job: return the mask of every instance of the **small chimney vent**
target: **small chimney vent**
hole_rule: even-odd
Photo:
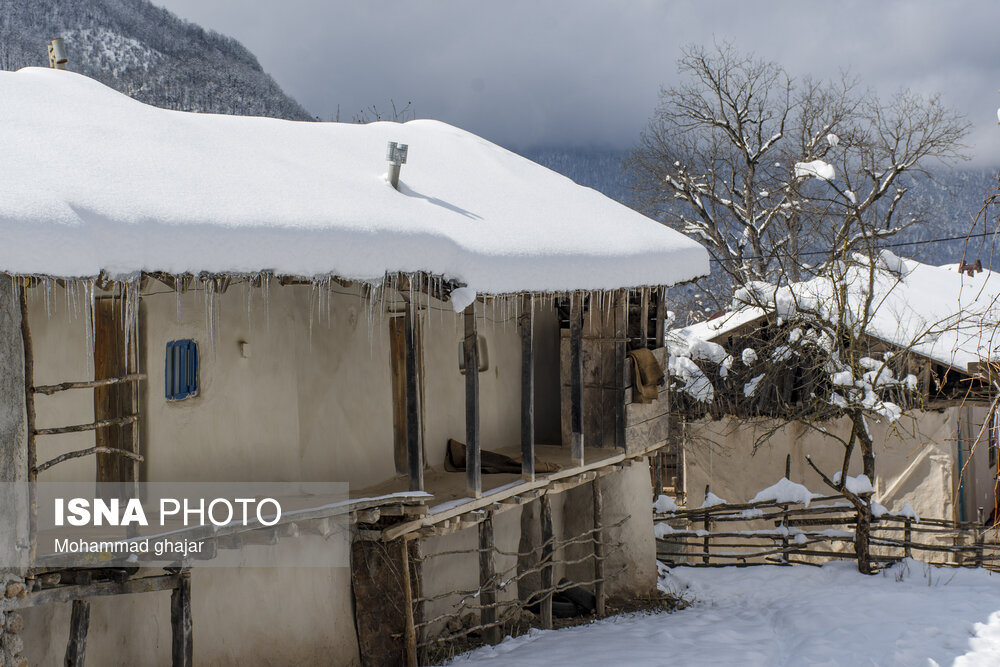
[[[389,163],[389,170],[388,174],[391,185],[398,190],[398,185],[401,166],[407,162],[408,145],[390,141],[388,142],[386,158]]]
[[[49,43],[48,47],[49,63],[51,68],[65,70],[68,58],[63,38],[55,38]]]
[[[973,263],[966,263],[963,259],[960,263],[958,269],[959,273],[965,273],[971,277],[983,270],[981,260],[977,258],[977,260]]]

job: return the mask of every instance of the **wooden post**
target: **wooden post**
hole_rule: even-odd
[[[547,494],[540,497],[541,515],[541,538],[542,542],[541,557],[541,589],[545,591],[540,604],[540,616],[541,626],[546,629],[552,628],[552,594],[551,590],[553,583],[552,567],[553,551],[553,529],[550,498]]]
[[[497,586],[495,569],[493,511],[487,510],[484,518],[479,524],[479,569],[480,603],[483,607],[481,611],[480,620],[482,625],[496,624],[497,619],[497,608],[490,605],[495,605],[497,601]],[[490,643],[496,643],[500,640],[499,626],[493,625],[484,630],[486,641]]]
[[[466,446],[466,473],[467,491],[474,499],[482,496],[481,462],[478,368],[479,364],[478,355],[478,336],[475,315],[475,301],[464,310],[464,339],[463,343],[465,370],[465,378]]]
[[[37,503],[35,485],[37,478],[37,453],[35,432],[36,428],[36,413],[34,395],[32,388],[34,383],[33,364],[33,346],[29,322],[26,292],[26,287],[23,283],[18,289],[20,297],[20,323],[24,361],[23,363],[26,418],[27,468],[29,514],[29,558],[28,563],[30,568],[35,563],[37,544]]]
[[[908,515],[904,520],[904,558],[910,558],[912,554],[911,545],[911,528],[912,520]]]
[[[191,591],[190,570],[185,570],[180,573],[177,587],[171,593],[171,618],[172,640],[171,644],[172,660],[172,667],[193,667],[193,630],[191,608]]]
[[[710,563],[710,558],[709,554],[710,550],[710,532],[711,528],[710,513],[710,509],[706,507],[704,515],[704,529],[706,532],[703,542],[704,549],[703,558],[703,563],[707,565]],[[706,499],[710,491],[710,485],[706,485],[705,491]]]
[[[640,332],[639,343],[642,348],[648,348],[648,332],[649,310],[649,290],[646,288],[641,288],[641,295],[640,324]]]
[[[605,589],[605,554],[603,528],[603,501],[601,485],[601,479],[598,475],[592,482],[594,537],[594,576],[595,582],[594,589],[596,605],[595,612],[598,617],[603,617],[605,613],[606,594]]]
[[[975,530],[976,540],[976,559],[975,561],[976,567],[982,567],[984,558],[984,537],[985,531],[983,527],[984,521],[984,508],[980,506],[977,511],[978,522]]]
[[[423,452],[421,438],[419,392],[417,373],[417,343],[414,322],[415,312],[418,305],[410,301],[407,305],[404,317],[406,381],[406,418],[408,470],[411,491],[424,491],[423,466]]]
[[[413,604],[413,596],[411,579],[408,541],[405,537],[399,540],[401,551],[401,559],[402,581],[405,624],[404,633],[406,660],[407,667],[416,667],[418,663],[417,656],[417,648]]]
[[[615,416],[615,447],[625,450],[626,446],[626,412],[625,399],[627,387],[626,381],[628,320],[626,290],[619,290],[615,292],[614,303],[614,326],[615,384]]]
[[[781,537],[782,552],[779,557],[782,562],[787,562],[788,558],[788,553],[789,541],[787,532],[789,519],[788,512],[788,504],[782,506],[783,510],[782,515],[782,525],[785,529],[785,534]],[[784,477],[790,480],[790,466],[791,456],[789,453],[786,457]]]
[[[664,347],[665,341],[666,296],[666,287],[660,286],[657,290],[656,313],[655,347],[660,348]]]
[[[535,477],[534,456],[535,433],[534,414],[534,378],[533,355],[533,307],[534,299],[533,295],[529,295],[523,304],[520,319],[521,348],[522,354],[521,363],[521,459],[522,477],[527,481],[534,481]]]
[[[89,624],[90,604],[87,600],[73,599],[70,626],[70,635],[64,662],[67,667],[83,667],[85,664],[86,642]]]
[[[584,465],[584,441],[582,408],[583,404],[582,334],[583,318],[583,297],[581,293],[574,292],[571,297],[570,320],[570,354],[571,376],[571,457],[573,465]]]

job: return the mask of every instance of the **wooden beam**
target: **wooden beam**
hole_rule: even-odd
[[[660,286],[656,292],[656,318],[655,345],[656,349],[664,347],[665,341],[666,296],[666,287]]]
[[[90,606],[89,600],[73,600],[70,624],[70,635],[65,655],[64,664],[68,667],[85,667],[86,641],[89,626]]]
[[[181,571],[178,580],[178,585],[171,594],[171,623],[172,637],[171,641],[172,667],[193,667],[193,629],[191,609],[191,590],[190,571]]]
[[[533,313],[534,297],[529,295],[523,304],[520,319],[521,349],[521,439],[522,477],[528,481],[533,481],[535,477],[534,457],[535,433],[534,410],[534,377],[533,354]]]
[[[614,326],[614,378],[614,400],[615,446],[623,450],[626,448],[626,397],[627,385],[626,380],[628,319],[627,290],[616,290],[613,302],[614,314],[613,320]]]
[[[417,667],[418,663],[417,647],[413,603],[413,591],[411,579],[408,539],[399,540],[401,555],[401,564],[405,627],[404,628],[404,638],[406,658],[407,667]]]
[[[463,345],[465,369],[466,456],[466,473],[467,491],[474,499],[482,496],[479,390],[478,336],[476,322],[475,301],[464,310],[464,336]]]
[[[583,408],[582,332],[583,322],[583,294],[575,291],[571,296],[570,319],[570,354],[571,376],[571,458],[574,465],[582,465],[584,457]]]
[[[594,578],[595,582],[594,589],[596,603],[595,612],[598,617],[603,617],[605,613],[605,607],[606,597],[604,580],[606,571],[603,526],[603,500],[600,476],[591,481],[593,499],[594,559]]]
[[[32,391],[38,394],[49,395],[66,390],[92,388],[114,384],[132,382],[136,382],[147,379],[147,374],[135,373],[123,377],[84,381],[69,382],[65,382],[53,385],[47,385],[32,387]]]
[[[541,559],[542,568],[540,577],[541,583],[540,588],[547,591],[542,598],[540,604],[540,620],[542,628],[548,629],[552,628],[552,594],[550,589],[552,588],[553,530],[550,495],[545,494],[540,499],[541,542],[542,540]]]
[[[641,288],[641,295],[640,323],[639,340],[640,346],[644,348],[648,348],[648,332],[649,310],[649,290],[646,288]]]
[[[410,491],[424,491],[423,460],[423,451],[421,437],[419,391],[417,373],[417,342],[414,321],[418,306],[411,301],[407,305],[404,316],[406,376],[406,420],[409,485]]]
[[[497,620],[497,609],[494,605],[497,601],[497,587],[495,565],[493,511],[487,511],[484,518],[479,524],[479,568],[480,602],[482,606],[480,621],[481,625],[495,624]],[[485,640],[490,643],[497,643],[500,639],[499,626],[493,625],[484,630]]]
[[[33,361],[33,345],[31,336],[25,287],[23,285],[18,288],[21,320],[20,324],[24,359],[24,380],[26,421],[27,467],[29,506],[29,566],[33,565],[36,558],[37,548],[37,503],[35,485],[37,478],[37,451],[35,431],[36,415],[34,396],[31,388],[34,384]]]
[[[163,575],[158,576],[129,579],[123,582],[108,580],[72,586],[59,586],[30,593],[22,600],[16,601],[16,608],[26,608],[58,603],[63,603],[87,598],[161,591],[174,589],[178,586],[180,575]]]

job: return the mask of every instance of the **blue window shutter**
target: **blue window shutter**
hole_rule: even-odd
[[[164,378],[165,386],[165,397],[169,400],[180,400],[196,394],[198,389],[198,351],[196,342],[189,339],[169,341],[166,346]]]

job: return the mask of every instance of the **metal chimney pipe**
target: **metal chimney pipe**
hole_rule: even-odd
[[[388,175],[391,185],[398,190],[398,185],[401,165],[406,163],[408,151],[408,144],[397,144],[397,142],[388,142],[386,159],[389,161],[389,168]]]
[[[51,40],[48,46],[49,63],[51,68],[65,70],[68,58],[63,38],[56,38]]]

